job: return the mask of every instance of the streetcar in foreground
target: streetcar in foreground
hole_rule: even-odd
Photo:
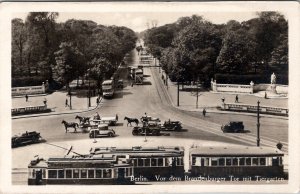
[[[201,147],[191,148],[189,157],[190,165],[190,170],[191,176],[198,177],[200,176],[205,177],[222,177],[230,180],[230,176],[239,177],[245,177],[247,176],[256,178],[259,177],[284,177],[284,173],[283,162],[284,153],[278,149],[266,147],[258,147],[233,146],[229,147]]]
[[[28,185],[44,185],[48,184],[52,185],[63,184],[61,185],[76,184],[90,185],[115,184],[131,184],[135,183],[130,179],[133,174],[133,167],[129,160],[125,158],[120,158],[112,156],[105,155],[71,155],[73,156],[56,157],[52,157],[47,160],[40,159],[32,160],[28,167],[29,170]]]
[[[96,147],[91,149],[90,153],[93,155],[113,155],[124,158],[128,157],[132,161],[134,170],[134,178],[139,178],[135,180],[143,179],[142,181],[152,180],[156,180],[157,176],[164,177],[184,177],[184,149],[181,147],[142,147],[138,146],[138,147],[127,148],[103,147]]]

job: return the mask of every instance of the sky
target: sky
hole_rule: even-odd
[[[157,21],[157,25],[160,26],[177,21],[178,18],[185,16],[190,16],[194,14],[203,16],[207,20],[213,23],[218,24],[226,23],[230,20],[236,20],[240,22],[249,20],[249,19],[257,17],[255,12],[227,12],[223,13],[211,12],[187,13],[179,12],[165,13],[167,12],[147,13],[130,12],[124,13],[100,13],[90,12],[82,13],[59,12],[59,17],[57,18],[57,22],[64,22],[70,19],[87,20],[91,20],[97,23],[97,24],[108,25],[125,26],[137,32],[140,32],[147,29],[147,23],[151,23],[151,21]],[[20,18],[25,20],[28,13],[14,13],[13,16],[15,18]]]

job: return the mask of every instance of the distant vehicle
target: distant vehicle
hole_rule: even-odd
[[[124,84],[123,80],[118,80],[117,85],[117,87],[123,89],[124,88]]]
[[[161,132],[161,125],[156,122],[151,121],[149,122],[145,125],[141,127],[137,126],[139,127],[134,127],[132,131],[132,133],[134,136],[141,135],[152,135],[157,136],[161,135],[160,130]]]
[[[103,97],[108,98],[112,98],[114,94],[115,87],[114,82],[113,80],[107,80],[103,81],[102,85]]]
[[[114,130],[113,129],[109,129],[107,124],[102,124],[98,125],[98,126],[94,128],[95,127],[90,127],[89,137],[92,138],[102,137],[105,136],[110,137],[114,137],[116,135]]]
[[[16,147],[28,144],[36,143],[40,142],[41,138],[40,133],[36,132],[37,131],[27,132],[27,131],[19,136],[16,136],[18,135],[12,137],[11,144],[12,142],[11,146],[13,147]]]
[[[179,121],[175,121],[167,120],[169,121],[165,121],[162,126],[161,130],[165,130],[178,131],[182,130],[181,122]]]
[[[221,129],[224,132],[230,132],[237,133],[244,132],[244,127],[243,122],[239,121],[232,121],[227,124],[223,126],[222,124]]]
[[[162,121],[158,118],[156,118],[149,116],[142,116],[141,119],[142,123],[144,121],[148,122],[151,121],[160,122]]]

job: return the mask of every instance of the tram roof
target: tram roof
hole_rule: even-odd
[[[158,155],[164,155],[162,156],[168,155],[172,155],[176,154],[178,155],[183,154],[183,150],[184,151],[183,147],[138,147],[126,148],[106,147],[94,147],[93,149],[92,147],[90,153],[93,154],[97,155],[98,154],[110,154],[114,155],[118,154],[129,155],[153,155],[151,156]]]
[[[283,152],[277,149],[268,147],[260,147],[248,146],[250,147],[244,146],[230,146],[228,147],[201,147],[191,148],[190,150],[190,154],[193,155],[213,156],[262,156],[272,156],[279,155],[283,156],[284,154]]]
[[[113,80],[104,80],[102,84],[109,84],[113,82]]]

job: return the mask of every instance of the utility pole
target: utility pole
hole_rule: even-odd
[[[72,110],[72,102],[71,99],[72,101],[71,95],[72,97],[71,89],[70,87],[68,92],[70,104],[70,110]]]
[[[196,109],[198,109],[198,100],[199,90],[199,86],[198,88],[199,84],[198,86],[199,82],[199,78],[198,81],[197,86],[196,99]]]
[[[177,80],[177,106],[179,106],[179,80]]]
[[[260,145],[260,119],[259,121],[260,117],[259,115],[260,109],[260,105],[259,107],[260,101],[258,101],[257,104],[257,147],[261,146]]]

